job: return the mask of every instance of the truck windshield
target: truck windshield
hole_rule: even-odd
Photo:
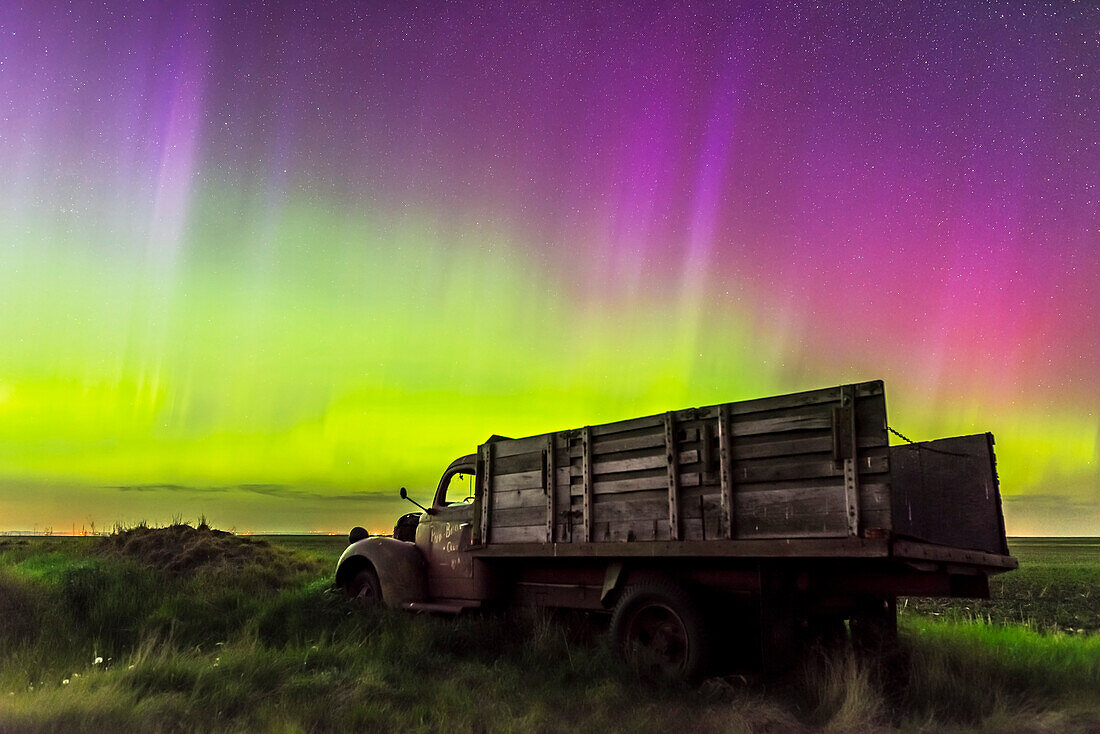
[[[474,473],[457,472],[450,477],[442,502],[443,506],[452,506],[472,503],[474,498]]]

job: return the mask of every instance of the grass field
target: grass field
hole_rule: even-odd
[[[1100,547],[1095,540],[1017,540],[1011,543],[1022,569],[994,579],[992,601],[902,600],[902,650],[888,659],[866,659],[845,650],[810,650],[804,663],[783,680],[716,678],[695,687],[641,680],[615,660],[600,637],[536,613],[451,620],[355,610],[328,589],[334,562],[346,541],[322,536],[239,538],[181,529],[152,533],[135,531],[112,538],[0,539],[0,731],[443,731],[470,732],[675,731],[1100,731],[1100,637],[1095,597],[1100,579]]]

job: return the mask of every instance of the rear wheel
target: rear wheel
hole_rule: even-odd
[[[853,645],[860,649],[872,651],[887,651],[897,648],[897,622],[896,597],[870,597],[860,600],[858,612],[851,617],[849,623]]]
[[[349,598],[364,607],[374,607],[382,604],[382,594],[379,579],[374,569],[368,567],[357,572],[348,585],[345,587]]]
[[[697,603],[681,586],[666,582],[646,582],[628,587],[624,592],[613,613],[611,624],[611,636],[616,649],[620,655],[644,672],[661,674],[692,680],[706,672],[708,646],[705,621]]]

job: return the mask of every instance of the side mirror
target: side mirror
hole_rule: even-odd
[[[427,514],[430,515],[434,514],[433,510],[425,507],[419,503],[409,497],[407,491],[405,487],[401,487],[399,491],[400,497],[411,502],[420,509]]]

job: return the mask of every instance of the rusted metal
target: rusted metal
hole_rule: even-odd
[[[339,586],[349,582],[352,576],[367,563],[376,571],[380,583],[383,602],[388,606],[400,608],[403,603],[422,601],[427,597],[427,589],[423,555],[414,544],[378,536],[365,539],[349,546],[342,555],[337,565],[336,581]]]

